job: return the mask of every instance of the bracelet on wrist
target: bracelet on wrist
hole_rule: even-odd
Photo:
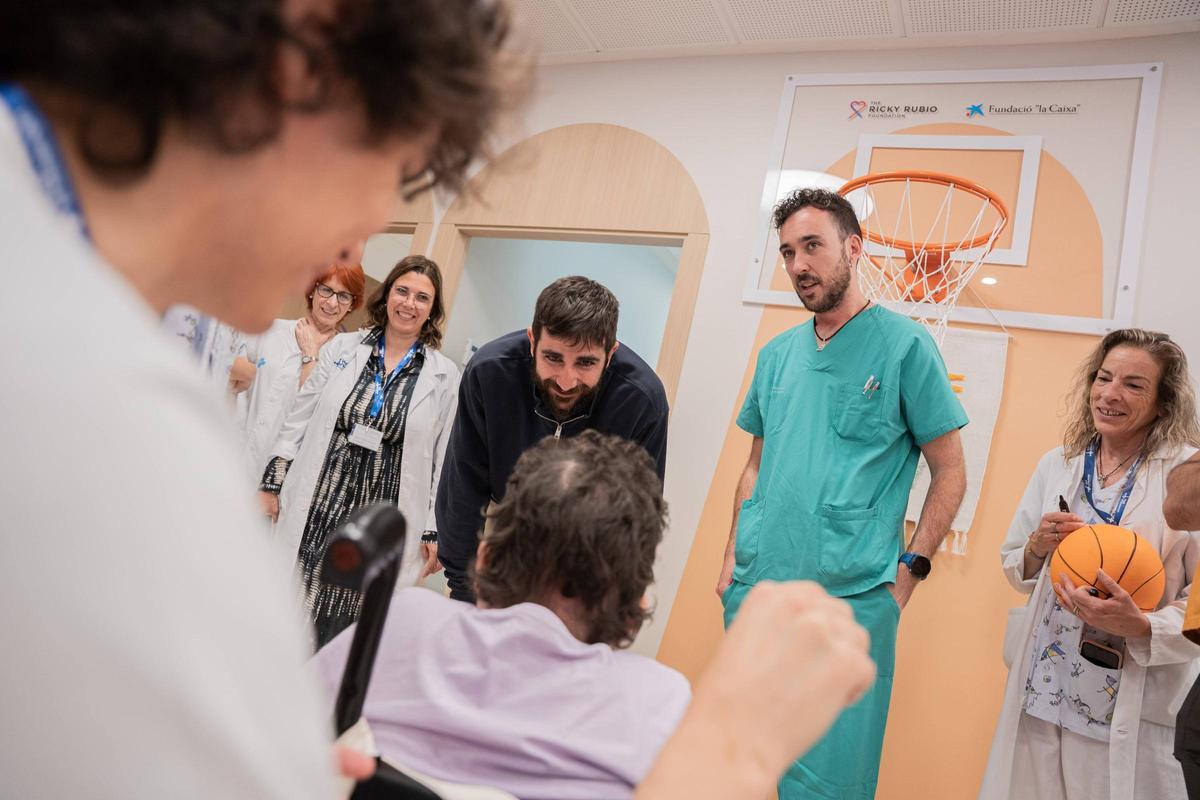
[[[424,543],[437,543],[438,539],[438,535],[436,531],[427,531],[422,534],[420,541]]]
[[[1034,550],[1032,542],[1032,534],[1026,544],[1026,551],[1035,558],[1039,560],[1045,560],[1048,554],[1039,554]]]

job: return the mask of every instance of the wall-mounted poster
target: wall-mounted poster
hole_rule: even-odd
[[[1149,166],[1162,68],[1159,63],[1071,68],[787,76],[744,295],[748,302],[799,305],[781,267],[769,211],[779,198],[801,185],[837,187],[853,178],[882,171],[928,171],[959,176],[985,187],[1003,199],[1009,221],[948,317],[954,321],[1098,334],[1129,323],[1134,305]],[[925,220],[904,218],[903,224],[936,239]]]

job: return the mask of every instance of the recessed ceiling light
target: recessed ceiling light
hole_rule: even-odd
[[[997,279],[993,277],[989,276],[981,278],[981,283],[988,286],[995,285],[998,283]]]

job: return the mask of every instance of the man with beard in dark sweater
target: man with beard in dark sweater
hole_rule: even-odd
[[[571,437],[589,429],[626,438],[643,446],[654,460],[660,478],[664,476],[668,413],[665,391],[657,375],[634,351],[617,343],[618,302],[609,289],[590,279],[576,276],[557,279],[539,294],[531,327],[499,337],[478,350],[465,368],[460,385],[457,412],[444,461],[436,502],[437,532],[426,532],[424,539],[435,542],[454,599],[474,601],[466,571],[474,557],[487,505],[502,500],[507,479],[520,454],[546,436]]]

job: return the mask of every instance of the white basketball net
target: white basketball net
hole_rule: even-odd
[[[866,296],[924,324],[940,347],[943,341],[947,319],[960,295],[993,247],[1007,222],[1007,210],[994,198],[990,198],[967,182],[946,184],[910,176],[883,173],[860,178],[843,187],[841,192],[855,208],[863,230],[864,246],[858,269],[859,283]]]

